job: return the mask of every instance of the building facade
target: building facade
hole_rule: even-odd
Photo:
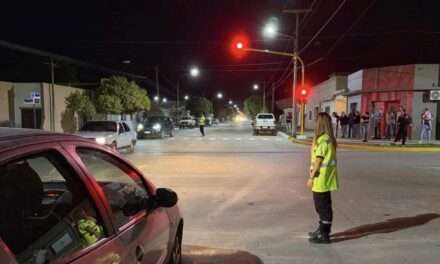
[[[65,99],[72,93],[76,91],[83,91],[82,89],[66,86],[58,85],[54,85],[53,90],[51,84],[45,83],[16,83],[0,82],[0,125],[21,128],[37,128],[50,131],[63,132],[74,132],[77,128],[78,123],[73,113],[69,113],[66,109]]]

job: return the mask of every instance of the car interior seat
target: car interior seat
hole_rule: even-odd
[[[13,252],[17,254],[29,245],[34,240],[32,227],[27,219],[37,213],[41,205],[44,194],[43,184],[37,173],[31,168],[27,162],[23,161],[4,166],[0,168],[0,235]]]

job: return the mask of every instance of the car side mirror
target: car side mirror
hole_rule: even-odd
[[[158,188],[156,191],[155,200],[157,204],[158,207],[163,207],[167,208],[172,207],[176,205],[178,200],[178,197],[176,193],[170,189],[164,188]]]

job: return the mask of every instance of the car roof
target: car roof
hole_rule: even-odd
[[[7,128],[0,127],[0,153],[13,148],[18,148],[23,146],[43,143],[50,142],[59,142],[68,140],[85,141],[90,142],[90,140],[71,134],[60,133],[50,132],[38,129]]]

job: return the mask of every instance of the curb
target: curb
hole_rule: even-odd
[[[440,147],[407,147],[396,145],[398,146],[392,146],[370,145],[353,144],[345,143],[338,143],[338,147],[344,149],[358,150],[362,151],[375,152],[416,152],[440,152]],[[304,145],[310,145],[313,143],[309,140],[301,140],[295,139],[289,136],[289,140],[294,143]]]

